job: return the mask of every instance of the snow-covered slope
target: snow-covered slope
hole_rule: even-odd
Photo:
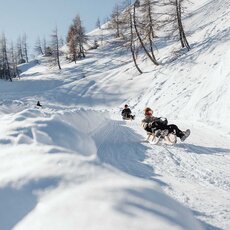
[[[134,229],[152,229],[154,225],[156,229],[202,229],[198,223],[194,220],[190,212],[167,196],[161,190],[155,183],[144,179],[139,179],[103,164],[106,158],[101,156],[102,151],[106,149],[100,141],[105,141],[106,132],[100,132],[103,127],[108,132],[117,130],[111,128],[110,121],[106,112],[99,112],[87,110],[67,109],[53,112],[48,109],[41,110],[35,109],[23,109],[23,111],[12,114],[3,115],[1,122],[1,135],[0,194],[1,206],[0,210],[1,226],[2,230],[13,229],[56,229],[125,229],[130,226]],[[129,141],[136,141],[135,148],[131,148],[130,162],[126,162],[127,166],[132,167],[131,173],[137,171],[137,176],[154,174],[149,168],[139,161],[143,156],[145,148],[138,141],[138,136],[133,134],[127,138],[128,127],[121,128],[123,124],[118,124],[117,132],[119,128],[124,129],[123,134],[119,135],[113,145],[112,151],[116,149],[115,145],[124,142],[124,148],[130,152]]]
[[[45,59],[22,66],[23,72],[21,79],[10,82],[0,81],[0,230],[29,230],[122,229],[188,229],[195,230],[204,229],[217,230],[230,228],[229,218],[230,200],[229,194],[230,186],[230,138],[228,117],[230,111],[229,96],[229,87],[230,69],[228,65],[230,58],[229,47],[230,43],[229,16],[230,9],[228,0],[194,2],[190,16],[184,21],[192,50],[180,56],[173,62],[168,61],[176,58],[169,54],[173,44],[160,48],[158,56],[162,66],[154,67],[144,59],[140,65],[146,72],[139,76],[133,65],[130,54],[119,46],[121,41],[112,39],[110,32],[103,32],[104,40],[99,49],[88,51],[86,59],[73,63],[65,63],[61,72],[48,68]],[[144,141],[146,135],[140,126],[144,106],[152,107],[156,115],[167,116],[168,120],[177,124],[183,129],[189,127],[192,131],[191,137],[184,143],[179,143],[174,147],[154,146]],[[120,110],[124,103],[128,103],[138,118],[132,122],[121,121]],[[102,30],[95,30],[90,35],[92,40],[101,36]],[[44,107],[35,108],[38,99]]]

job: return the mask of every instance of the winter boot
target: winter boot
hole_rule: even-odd
[[[190,135],[190,131],[188,128],[187,130],[182,133],[184,133],[182,137],[180,138],[182,142],[186,140],[185,139]]]

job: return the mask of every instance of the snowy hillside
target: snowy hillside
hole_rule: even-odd
[[[21,67],[23,71],[21,78],[12,82],[0,81],[0,230],[100,230],[126,229],[141,230],[149,229],[192,230],[206,229],[211,230],[230,229],[230,124],[228,120],[230,112],[230,68],[228,64],[230,57],[230,2],[226,0],[206,0],[192,3],[191,13],[184,21],[185,26],[192,49],[171,62],[176,57],[167,55],[173,44],[168,44],[159,49],[159,61],[163,64],[156,68],[144,59],[140,65],[146,72],[140,76],[134,67],[130,54],[119,46],[121,41],[112,38],[110,32],[104,32],[104,42],[98,49],[89,51],[86,58],[74,64],[65,62],[62,71],[51,69],[47,66],[45,58]],[[181,129],[191,128],[192,133],[185,143],[179,142],[174,146],[157,146],[145,141],[147,135],[140,125],[143,115],[143,109],[147,106],[152,107],[156,116],[166,116],[170,122],[178,124]],[[120,115],[121,109],[125,103],[129,104],[136,117],[135,121],[123,121]],[[90,40],[101,36],[102,30],[96,30],[90,33]],[[37,109],[36,104],[39,99],[43,107]]]

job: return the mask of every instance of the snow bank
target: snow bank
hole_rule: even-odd
[[[18,65],[18,68],[20,73],[25,72],[30,69],[39,64],[39,61],[37,60],[33,60],[28,63],[25,63]]]
[[[228,63],[230,58],[229,45],[229,0],[217,0],[195,4],[193,14],[187,17],[184,23],[189,35],[188,39],[192,48],[191,52],[168,56],[173,47],[168,44],[160,48],[162,66],[154,67],[145,60],[138,60],[145,73],[141,76],[136,72],[130,56],[120,47],[121,41],[109,39],[101,47],[88,53],[86,59],[80,60],[76,65],[65,63],[62,71],[58,72],[47,68],[45,59],[40,60],[40,65],[21,65],[23,72],[21,79],[10,82],[0,81],[0,185],[0,228],[4,230],[69,229],[141,229],[184,229],[199,230],[203,227],[192,217],[192,213],[164,194],[155,182],[154,168],[145,162],[147,147],[139,141],[144,137],[135,133],[132,127],[138,126],[145,106],[153,107],[155,115],[166,116],[170,121],[178,119],[187,126],[195,125],[197,133],[207,134],[194,121],[209,124],[215,130],[219,129],[229,132],[228,115],[230,111],[229,96],[229,70]],[[200,146],[188,144],[189,153],[180,146],[182,156],[196,154],[195,163],[202,159],[197,156],[201,151],[212,154],[218,152],[220,148],[204,147],[198,136],[194,139]],[[128,127],[121,121],[111,121],[110,116],[120,120],[120,108],[124,103],[128,103],[136,115],[137,120]],[[165,150],[168,155],[167,162],[175,161],[176,167],[169,170],[169,174],[182,164],[177,158],[178,152],[172,153]],[[101,37],[102,30],[96,30],[90,35],[93,39]],[[42,110],[34,107],[39,99],[43,106]],[[214,136],[211,140],[207,138],[205,145],[213,144]],[[110,32],[106,32],[104,39],[111,38]],[[196,170],[203,171],[203,164]],[[164,156],[165,152],[160,150],[159,154]],[[222,154],[229,153],[227,148]],[[212,177],[211,170],[207,175]],[[201,180],[201,186],[206,186]]]
[[[94,143],[88,134],[98,127],[101,123],[106,121],[106,115],[102,116],[97,112],[88,110],[88,111],[82,110],[84,109],[79,110],[63,111],[54,115],[48,113],[49,110],[38,109],[26,109],[20,112],[13,115],[5,115],[4,118],[7,122],[3,127],[2,134],[1,132],[0,137],[5,138],[1,140],[3,141],[6,137],[15,145],[24,144],[28,144],[51,145],[58,146],[65,149],[70,151],[77,152],[80,154],[87,155],[96,154]],[[8,126],[10,128],[8,131]]]
[[[176,229],[197,230],[202,229],[200,225],[196,223],[189,212],[165,195],[157,187],[143,181],[130,177],[124,175],[116,176],[111,172],[104,169],[103,171],[93,168],[89,168],[96,173],[96,178],[92,181],[75,186],[73,185],[69,186],[65,185],[41,197],[39,203],[33,211],[20,223],[13,230],[24,230],[28,229],[35,230],[52,229],[58,230],[69,229],[67,230],[82,229],[98,229],[102,230],[125,229],[130,228],[139,230],[140,229]]]
[[[136,178],[120,172],[116,169],[102,163],[97,154],[101,144],[94,142],[95,135],[101,135],[95,131],[109,124],[109,117],[107,112],[81,109],[69,109],[58,111],[53,111],[49,109],[25,109],[15,114],[7,113],[1,119],[1,124],[0,145],[1,149],[0,174],[0,201],[2,205],[0,209],[1,229],[6,230],[19,230],[66,229],[70,230],[78,228],[83,229],[153,229],[153,225],[157,229],[202,229],[199,223],[195,221],[190,212],[175,201],[163,194],[160,188],[152,182]]]

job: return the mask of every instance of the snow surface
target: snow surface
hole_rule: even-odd
[[[99,49],[88,51],[86,59],[74,63],[64,63],[62,72],[49,67],[45,58],[21,66],[23,73],[20,79],[12,82],[0,81],[0,230],[33,230],[120,229],[192,230],[207,229],[211,230],[230,229],[230,125],[228,121],[230,109],[230,69],[228,64],[230,59],[230,16],[230,2],[225,0],[196,1],[191,8],[191,12],[184,22],[192,50],[183,54],[167,54],[175,48],[175,44],[161,46],[157,55],[162,65],[154,68],[147,60],[142,60],[140,67],[146,71],[142,76],[138,74],[127,51],[120,48],[121,41],[113,39],[110,32],[103,31],[104,40]],[[140,124],[143,117],[143,109],[147,106],[152,107],[156,116],[166,116],[170,122],[175,123],[182,129],[190,128],[192,133],[185,143],[178,142],[175,146],[156,146],[146,142],[146,135]],[[122,121],[120,115],[124,103],[128,103],[136,116],[136,121]],[[90,39],[101,38],[102,30],[96,30],[90,33]],[[37,109],[36,104],[39,99],[43,107]]]

